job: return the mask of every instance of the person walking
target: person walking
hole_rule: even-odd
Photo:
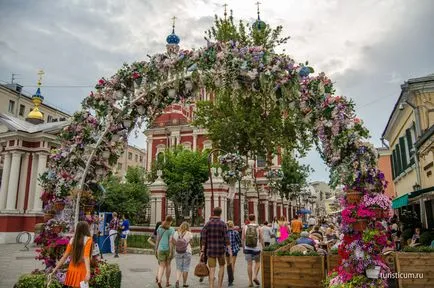
[[[243,251],[244,249],[245,258],[247,262],[247,268],[249,283],[249,287],[253,287],[254,282],[257,286],[261,285],[258,279],[258,275],[260,268],[260,255],[261,251],[264,246],[263,236],[262,231],[255,221],[255,215],[250,213],[249,218],[250,224],[246,225],[243,230],[242,235]],[[255,263],[253,268],[253,262]]]
[[[202,234],[202,241],[201,254],[205,253],[208,259],[209,273],[209,287],[214,288],[215,273],[217,261],[219,265],[218,282],[218,288],[222,288],[223,283],[225,260],[225,246],[229,252],[229,256],[232,256],[232,252],[229,239],[227,232],[227,227],[225,223],[221,220],[222,209],[219,207],[215,207],[213,210],[213,215],[203,228]]]
[[[122,219],[121,230],[122,228],[121,237],[121,241],[122,253],[127,253],[127,239],[130,232],[129,228],[130,226],[130,224],[128,218],[125,214],[123,216],[122,214]]]
[[[115,254],[116,250],[115,243],[115,239],[116,241],[118,231],[120,227],[120,222],[118,218],[118,214],[115,212],[112,213],[113,218],[111,220],[109,224],[109,231],[110,243],[111,253],[114,254]]]
[[[159,227],[162,223],[163,222],[159,221],[156,224],[156,226],[152,235],[148,238],[147,242],[154,248],[154,252],[156,248],[157,235],[157,232]],[[158,283],[158,273],[159,267],[158,256],[157,258],[156,256],[158,265],[156,271],[156,275],[155,280],[156,278],[156,283]],[[166,272],[167,274],[167,269]]]
[[[191,240],[193,239],[193,235],[190,231],[190,227],[187,222],[183,222],[180,226],[178,230],[174,234],[172,240],[175,247],[176,257],[175,255],[177,271],[176,278],[176,288],[180,288],[179,283],[182,275],[183,281],[183,287],[190,287],[187,284],[187,279],[191,261],[192,255]]]
[[[280,233],[279,228],[278,219],[276,215],[273,219],[272,224],[272,232],[276,240],[277,243],[279,240]]]
[[[291,232],[293,233],[300,234],[302,229],[303,224],[302,223],[298,218],[298,215],[295,215],[293,220],[291,222]]]
[[[270,246],[272,237],[274,236],[272,232],[272,231],[271,227],[268,226],[268,222],[266,221],[265,221],[261,229],[262,229],[262,233],[264,241],[264,247],[266,247]]]
[[[234,277],[235,273],[235,265],[237,257],[237,255],[240,249],[241,242],[241,238],[238,231],[235,230],[233,221],[228,221],[227,224],[228,231],[227,232],[229,239],[232,256],[230,256],[229,250],[227,247],[226,252],[227,271],[228,273],[228,286],[233,286]]]
[[[75,230],[74,237],[70,239],[65,252],[49,276],[51,278],[55,275],[56,271],[62,266],[69,256],[71,260],[68,267],[64,284],[65,286],[74,287],[80,287],[80,283],[83,282],[87,283],[89,281],[91,273],[90,264],[92,245],[92,240],[90,232],[89,225],[86,221],[80,221],[77,225]]]
[[[285,241],[289,236],[289,230],[290,230],[288,226],[288,222],[287,222],[285,217],[283,216],[281,216],[278,223],[279,225],[279,232],[280,236],[278,242],[280,243]]]
[[[168,215],[165,220],[160,226],[157,231],[156,252],[155,251],[159,263],[158,276],[157,283],[159,288],[163,288],[161,283],[163,274],[166,270],[166,287],[170,287],[170,275],[171,269],[170,264],[173,257],[172,253],[173,249],[173,244],[171,240],[173,235],[175,231],[171,226],[173,220],[172,216]]]

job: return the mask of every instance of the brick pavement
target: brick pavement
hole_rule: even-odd
[[[105,254],[105,259],[112,263],[118,263],[122,271],[122,288],[149,287],[157,287],[155,282],[156,261],[154,255],[132,254],[122,254],[119,258],[115,258],[111,255]],[[40,261],[34,260],[35,252],[35,248],[30,248],[30,251],[19,251],[23,248],[23,244],[0,244],[0,288],[12,287],[21,274],[28,273],[35,269],[39,269],[43,268]],[[237,269],[235,277],[234,287],[248,287],[246,264],[243,254],[240,252],[236,266]],[[199,255],[194,255],[192,261],[190,269],[189,282],[190,287],[195,287],[204,288],[208,287],[208,283],[207,279],[202,283],[199,282],[197,277],[193,275],[194,268],[199,259]],[[172,265],[171,283],[174,288],[175,280],[175,263],[173,260]],[[227,279],[225,275],[224,287],[227,287]]]

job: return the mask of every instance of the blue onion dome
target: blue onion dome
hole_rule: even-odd
[[[180,39],[174,32],[173,30],[172,34],[168,35],[166,39],[168,45],[169,44],[179,44],[180,40]]]
[[[32,98],[41,98],[39,99],[44,100],[44,98],[41,93],[40,88],[41,87],[38,87],[36,92],[33,96],[32,94]]]

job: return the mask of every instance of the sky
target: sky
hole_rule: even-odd
[[[12,73],[17,74],[15,82],[21,84],[28,93],[33,93],[36,88],[38,70],[43,69],[45,73],[42,91],[47,103],[70,113],[79,109],[81,101],[88,95],[99,78],[112,76],[123,64],[145,59],[151,55],[165,50],[165,38],[171,31],[171,17],[176,16],[176,33],[181,39],[180,46],[185,49],[198,48],[205,45],[204,31],[211,27],[215,14],[223,16],[223,4],[228,3],[228,9],[233,10],[235,20],[241,19],[252,24],[256,17],[256,0],[179,0],[175,1],[163,0],[0,0],[0,84],[11,83]],[[400,94],[400,85],[409,79],[434,73],[434,1],[430,0],[327,0],[281,0],[262,0],[260,5],[261,19],[272,26],[283,25],[283,35],[288,35],[292,38],[281,48],[298,62],[307,62],[318,72],[324,72],[333,80],[338,95],[344,95],[356,102],[356,111],[371,132],[371,141],[377,146],[381,146],[380,138],[394,105]],[[301,162],[310,164],[315,170],[309,180],[328,180],[328,171],[314,150]],[[145,148],[145,139],[143,135],[137,138],[131,137],[131,142],[137,146]]]

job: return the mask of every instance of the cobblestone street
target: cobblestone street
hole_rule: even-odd
[[[20,275],[31,272],[35,269],[43,269],[41,262],[34,259],[35,253],[35,247],[31,247],[29,251],[21,251],[23,244],[2,244],[0,247],[0,288],[6,288],[13,287]],[[117,259],[107,253],[105,259],[112,263],[119,263],[122,273],[122,288],[147,287],[158,287],[155,283],[155,278],[156,264],[155,257],[151,255],[137,254],[133,254],[121,255]],[[240,253],[236,266],[237,270],[235,276],[234,287],[247,287],[248,285],[246,266],[244,255]],[[191,264],[188,284],[192,287],[208,287],[208,283],[207,279],[201,284],[198,278],[193,275],[194,268],[199,259],[199,255],[194,255]],[[173,260],[172,264],[171,287],[175,287],[175,263]],[[223,287],[227,287],[227,278],[225,278]]]

